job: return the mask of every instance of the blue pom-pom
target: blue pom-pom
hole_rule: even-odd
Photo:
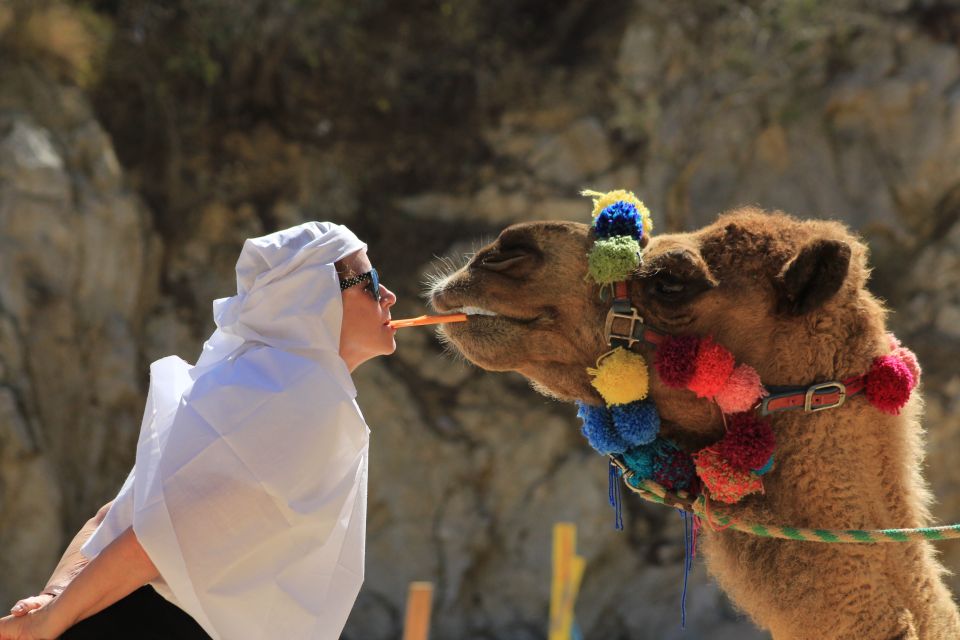
[[[612,415],[606,407],[600,407],[587,404],[577,401],[578,411],[577,415],[583,422],[582,432],[590,444],[598,453],[604,455],[623,452],[629,447],[618,434],[614,426]]]
[[[610,409],[617,432],[622,439],[628,446],[632,446],[648,444],[654,441],[660,429],[660,418],[655,406],[650,400],[643,400],[623,404],[611,405]]]
[[[596,236],[603,238],[608,238],[616,236],[629,236],[639,241],[643,234],[643,227],[642,218],[635,205],[625,201],[618,201],[603,209],[598,215],[594,223]]]

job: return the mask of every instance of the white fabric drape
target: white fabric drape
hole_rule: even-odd
[[[172,355],[151,364],[150,386],[134,466],[105,519],[80,551],[91,559],[130,525],[163,578],[152,584],[159,593],[189,613],[213,638],[229,640],[262,639],[338,639],[363,580],[369,430],[354,400],[356,392],[345,363],[338,354],[342,304],[334,262],[367,246],[343,226],[312,222],[246,242],[237,264],[237,295],[213,302],[216,326],[195,367]]]

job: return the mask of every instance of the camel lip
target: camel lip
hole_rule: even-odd
[[[452,312],[466,313],[467,317],[467,322],[456,325],[448,325],[447,329],[464,329],[468,330],[472,327],[485,327],[505,324],[518,325],[528,325],[535,322],[541,318],[538,316],[527,319],[514,317],[492,312],[486,309],[473,307],[464,307],[460,308],[452,308]],[[480,313],[475,312],[479,309]]]

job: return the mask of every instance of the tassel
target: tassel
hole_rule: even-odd
[[[609,479],[608,496],[610,505],[614,507],[615,519],[615,530],[623,530],[622,511],[622,496],[619,478],[620,474],[620,469],[611,461],[609,467]]]
[[[686,601],[688,582],[688,578],[692,562],[692,541],[689,524],[686,512],[678,509],[684,525],[684,552],[683,587],[681,598],[681,629],[685,629],[686,611]]]
[[[702,522],[699,516],[693,514],[693,525],[692,548],[692,552],[693,558],[696,558],[698,538],[699,532],[702,526]]]

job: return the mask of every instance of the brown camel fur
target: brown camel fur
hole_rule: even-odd
[[[874,357],[889,352],[883,305],[867,291],[866,247],[841,224],[827,221],[800,221],[781,213],[742,209],[725,215],[698,232],[653,236],[630,286],[632,302],[649,325],[666,333],[710,335],[759,372],[764,384],[799,386],[866,373]],[[960,618],[930,543],[836,544],[765,539],[733,531],[705,531],[706,565],[733,601],[778,640],[960,639]],[[561,399],[601,403],[584,370],[606,349],[601,332],[609,303],[600,302],[596,285],[585,280],[586,256],[593,239],[586,224],[539,222],[511,226],[460,269],[435,285],[431,302],[438,311],[468,308],[469,322],[444,326],[443,333],[469,360],[488,370],[516,370],[531,380],[540,391]],[[920,473],[923,455],[917,391],[898,417],[882,413],[859,394],[838,408],[812,413],[796,410],[772,414],[777,441],[775,469],[764,477],[765,494],[750,496],[734,507],[736,517],[752,522],[834,529],[906,528],[928,526],[930,497]],[[651,367],[651,394],[662,415],[662,433],[693,450],[719,440],[724,428],[717,407],[688,391],[666,388]],[[499,315],[474,315],[477,307]],[[649,363],[654,356],[646,346],[642,350]]]

